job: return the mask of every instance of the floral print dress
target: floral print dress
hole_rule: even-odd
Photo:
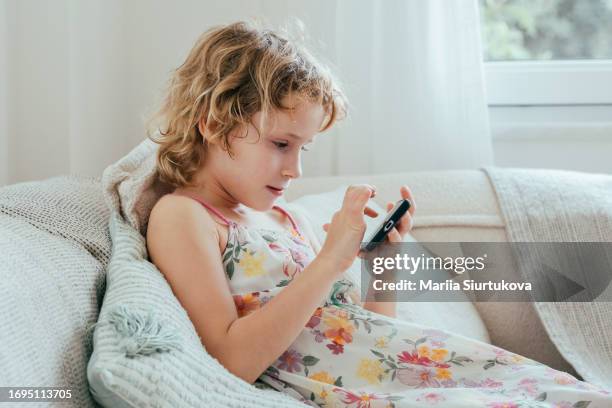
[[[535,361],[494,346],[457,334],[389,317],[366,310],[358,303],[359,293],[349,280],[339,279],[292,344],[260,377],[255,385],[261,388],[272,388],[290,395],[309,405],[317,407],[420,407],[431,406],[456,407],[521,408],[525,407],[596,408],[612,407],[612,395],[609,391],[577,379],[569,374],[555,370]],[[300,274],[316,254],[289,213],[277,206],[273,207],[287,215],[293,226],[290,230],[282,231],[247,227],[226,219],[220,212],[197,197],[189,194],[228,225],[228,243],[222,257],[230,289],[240,318],[257,311],[288,285],[296,275]]]

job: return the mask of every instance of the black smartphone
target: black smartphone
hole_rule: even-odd
[[[366,236],[360,247],[361,251],[367,252],[372,250],[380,243],[384,241],[389,232],[406,212],[410,207],[410,201],[403,199],[398,201],[377,228],[370,233],[366,234]]]

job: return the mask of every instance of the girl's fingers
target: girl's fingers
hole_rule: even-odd
[[[404,185],[403,184],[400,188],[400,194],[403,199],[405,199],[409,200],[411,205],[408,211],[411,215],[413,215],[416,209],[416,205],[414,200],[412,196],[412,193],[408,186]]]
[[[402,236],[412,229],[412,219],[410,210],[402,216],[398,222],[395,227],[400,235]],[[386,206],[387,206],[387,211],[389,211],[393,208],[394,204],[393,202],[389,202]]]
[[[400,220],[400,221],[397,225],[396,223],[396,228],[398,228],[398,231],[403,235],[410,231],[412,229],[413,225],[413,220],[410,214],[406,213]]]
[[[402,242],[403,240],[402,236],[400,234],[396,228],[394,227],[389,232],[387,236],[389,242]]]
[[[394,234],[397,241],[401,241],[404,234],[412,229],[413,222],[411,217],[415,210],[416,206],[410,190],[408,186],[402,185],[400,188],[400,193],[401,197],[410,201],[411,205],[408,211],[400,220],[388,235],[391,238]],[[373,218],[377,217],[379,213],[366,205],[364,208],[364,214]],[[386,207],[387,213],[394,207],[395,203],[393,202],[387,202]],[[371,199],[376,195],[376,188],[370,185],[366,185],[372,189]],[[327,232],[329,228],[330,222],[323,225],[324,232]]]
[[[391,229],[387,235],[387,238],[389,242],[402,242],[403,240],[402,236],[398,230],[397,228],[399,223],[396,226]],[[386,203],[387,211],[389,211],[394,207],[395,203],[391,202]],[[400,223],[403,219],[403,216],[401,220],[400,218]]]
[[[412,195],[412,193],[408,186],[402,185],[400,188],[400,193],[401,197],[410,201],[410,207],[408,211],[402,218],[397,228],[399,229],[400,234],[404,235],[413,228],[413,216],[416,209],[416,204]]]
[[[366,206],[367,206],[368,200],[376,195],[376,187],[366,184],[359,184],[357,185],[350,185],[346,190],[342,204],[341,211],[344,210],[352,214],[353,216],[362,215]]]
[[[370,217],[374,218],[378,216],[379,215],[377,211],[371,208],[366,206],[364,209],[364,214]],[[324,223],[322,227],[325,232],[329,232],[328,231],[330,224],[331,223]]]
[[[366,206],[364,210],[364,213],[369,216],[374,218],[378,216],[378,212],[371,208]]]

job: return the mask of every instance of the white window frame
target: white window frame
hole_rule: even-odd
[[[568,106],[591,105],[612,105],[612,60],[556,60],[552,61],[528,61],[484,62],[488,107],[525,106]]]
[[[563,61],[546,61],[484,62],[484,68],[492,138],[498,162],[500,166],[554,168],[601,173],[612,173],[612,165],[605,153],[610,149],[612,138],[612,60]],[[570,160],[567,156],[568,146],[574,146],[576,153]],[[517,155],[516,151],[530,151],[531,155]],[[555,151],[559,144],[559,155],[545,153]]]

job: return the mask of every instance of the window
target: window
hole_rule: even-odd
[[[484,61],[551,60],[563,60],[608,59],[612,58],[612,0],[480,0],[483,26]]]
[[[496,166],[551,168],[591,172],[612,173],[612,163],[609,158],[612,154],[612,0],[479,0],[485,79]]]
[[[612,0],[479,0],[480,8],[488,100],[489,106],[562,105],[599,105],[612,103]]]

